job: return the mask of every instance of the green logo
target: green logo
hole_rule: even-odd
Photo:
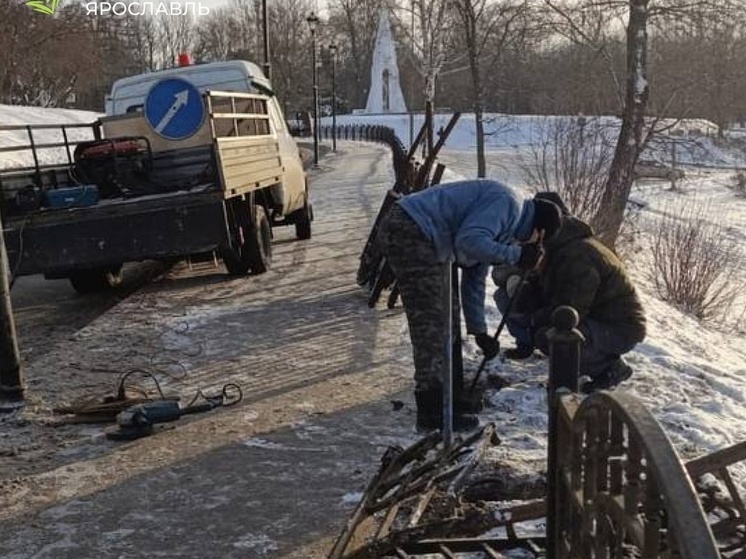
[[[34,11],[48,15],[53,15],[55,12],[61,0],[30,0],[26,2],[27,6],[31,7]]]

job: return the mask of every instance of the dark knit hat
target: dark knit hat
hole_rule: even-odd
[[[534,199],[540,199],[550,201],[559,207],[563,216],[566,216],[570,214],[570,212],[568,208],[558,193],[553,191],[540,191],[535,194]]]
[[[562,210],[555,204],[547,200],[540,198],[533,199],[534,207],[534,219],[533,228],[544,231],[544,242],[550,240],[559,230],[562,224]]]

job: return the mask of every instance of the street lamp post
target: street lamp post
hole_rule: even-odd
[[[316,57],[317,53],[316,36],[316,30],[319,20],[315,13],[311,13],[306,19],[311,31],[312,45],[312,67],[313,89],[313,105],[314,109],[313,126],[314,166],[317,169],[319,158],[319,107],[318,86],[317,63]]]
[[[332,59],[332,150],[336,153],[336,110],[337,106],[336,97],[336,60],[337,46],[333,42],[329,47]]]
[[[268,80],[271,80],[271,74],[270,51],[269,40],[268,19],[267,0],[262,0],[262,20],[263,42],[263,67],[265,75]]]

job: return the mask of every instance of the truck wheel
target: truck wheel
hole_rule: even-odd
[[[302,240],[310,239],[312,235],[311,227],[311,223],[313,219],[313,211],[311,202],[307,201],[303,208],[295,212],[294,219],[296,235],[297,239]]]
[[[258,275],[266,272],[271,267],[272,249],[271,241],[272,237],[271,227],[264,207],[256,205],[254,209],[254,227],[245,235],[245,244],[244,249],[247,262],[252,274]]]
[[[246,275],[249,270],[249,265],[245,257],[243,247],[239,247],[238,249],[228,248],[221,249],[220,252],[222,259],[229,275],[236,276]]]
[[[122,265],[78,271],[72,273],[69,278],[72,287],[80,294],[90,294],[104,291],[118,287],[122,282]]]

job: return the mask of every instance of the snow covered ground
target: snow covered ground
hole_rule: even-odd
[[[717,147],[706,123],[697,121],[681,127],[681,135],[693,149],[679,150],[677,161],[693,166],[675,193],[664,180],[637,184],[633,195],[644,203],[636,245],[625,250],[626,262],[635,279],[647,311],[649,328],[648,339],[627,356],[636,373],[622,388],[640,398],[659,420],[684,458],[694,457],[746,439],[746,304],[743,297],[735,301],[725,322],[702,324],[659,299],[650,276],[651,260],[647,246],[650,240],[650,223],[676,199],[695,200],[709,208],[712,220],[724,226],[724,232],[743,243],[746,238],[746,198],[736,196],[731,187],[735,168],[744,165],[744,153]],[[498,374],[512,381],[510,386],[494,394],[483,418],[496,421],[503,444],[492,451],[521,470],[535,473],[544,467],[546,452],[546,411],[545,390],[546,360],[536,356],[521,364],[495,360],[488,365],[487,374]],[[528,187],[516,161],[518,156],[530,145],[547,118],[577,118],[487,115],[488,174],[526,191]],[[448,178],[475,175],[473,119],[464,114],[448,140],[441,159],[449,166]],[[71,122],[91,122],[97,117],[96,113],[0,106],[1,124],[59,123],[61,119]],[[406,146],[422,124],[421,115],[411,119],[405,115],[383,116],[341,115],[336,119],[339,126],[355,123],[381,124],[393,127]],[[0,146],[26,144],[25,133],[0,131]],[[30,163],[12,151],[0,155],[0,168]],[[488,289],[488,319],[494,331],[500,319]],[[471,341],[466,344],[467,359],[474,368],[481,359]],[[664,161],[670,146],[664,146],[650,156]],[[445,126],[451,115],[437,115],[436,129]],[[37,141],[54,141],[60,136],[41,134]],[[746,469],[735,471],[742,487],[746,478]],[[608,119],[609,136],[614,137],[615,119]],[[501,345],[510,347],[513,341],[503,333]],[[746,269],[742,265],[739,281],[746,286]],[[331,118],[324,118],[323,124],[331,124]]]

